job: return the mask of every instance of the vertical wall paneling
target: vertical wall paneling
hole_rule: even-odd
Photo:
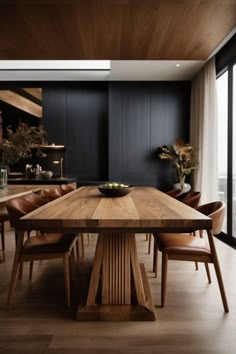
[[[122,181],[137,184],[143,184],[143,181],[148,181],[150,174],[150,161],[149,157],[150,151],[150,89],[148,85],[142,85],[140,86],[135,83],[127,83],[125,84],[111,84],[110,90],[109,133],[110,142],[109,149],[109,179]]]
[[[152,85],[151,96],[151,151],[153,151],[153,156],[151,166],[151,174],[153,178],[154,184],[162,188],[164,188],[169,185],[171,187],[177,176],[175,168],[167,161],[161,160],[155,156],[156,147],[164,145],[172,145],[177,138],[181,138],[188,142],[189,136],[190,97],[190,82],[163,82],[161,83],[156,83]]]
[[[137,82],[135,83],[110,83],[109,89],[109,179],[126,181],[133,184],[153,185],[162,188],[167,188],[175,182],[176,175],[174,170],[171,165],[159,159],[156,153],[156,148],[162,144],[172,145],[176,138],[182,138],[188,141],[189,133],[190,82],[157,82],[153,83]]]
[[[175,169],[165,161],[159,159],[156,152],[157,147],[164,144],[172,145],[176,138],[184,138],[188,143],[189,135],[189,119],[191,82],[78,82],[76,83],[57,83],[55,88],[51,86],[44,89],[43,102],[44,124],[48,132],[50,141],[59,144],[65,144],[66,174],[81,181],[97,181],[102,180],[121,181],[137,185],[151,185],[164,189],[171,188],[176,179]]]
[[[48,142],[60,145],[66,145],[66,121],[67,123],[66,116],[66,100],[65,87],[46,86],[43,90],[43,123],[47,132],[47,138]]]
[[[67,146],[66,150],[67,170],[69,176],[76,176],[80,180],[107,180],[107,172],[108,138],[107,132],[108,128],[108,109],[107,86],[103,84],[97,85],[82,84],[67,88]]]

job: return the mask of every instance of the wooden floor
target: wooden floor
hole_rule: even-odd
[[[85,354],[97,353],[110,354],[127,353],[131,354],[170,353],[232,354],[236,352],[236,251],[215,239],[218,252],[230,308],[229,314],[224,314],[222,304],[213,268],[210,265],[213,283],[209,286],[203,265],[199,264],[199,271],[195,270],[194,264],[190,263],[169,261],[167,304],[165,308],[160,308],[160,277],[155,279],[151,270],[151,256],[147,254],[147,243],[144,235],[136,236],[140,258],[145,264],[156,310],[157,322],[78,322],[74,320],[76,304],[78,300],[83,301],[88,284],[87,278],[91,269],[91,265],[96,239],[95,235],[90,236],[90,244],[85,240],[85,258],[81,260],[79,273],[76,282],[72,284],[73,290],[72,296],[73,308],[68,311],[65,306],[63,275],[63,268],[60,261],[45,261],[36,263],[32,282],[28,282],[28,266],[25,267],[22,281],[18,281],[12,312],[6,312],[6,303],[14,246],[12,231],[6,234],[6,243],[5,262],[0,265],[0,353],[9,354],[29,353],[46,354],[70,354],[74,353]]]

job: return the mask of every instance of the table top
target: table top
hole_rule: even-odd
[[[162,192],[152,187],[134,187],[132,191],[127,195],[122,197],[112,198],[106,197],[99,192],[97,187],[91,186],[87,187],[82,187],[63,196],[41,207],[20,219],[18,225],[19,229],[35,229],[59,231],[67,229],[73,231],[88,232],[99,232],[107,230],[123,230],[127,232],[136,232],[173,231],[190,231],[200,229],[210,229],[212,225],[212,220],[204,215]]]
[[[36,192],[40,190],[37,186],[33,186],[30,185],[26,186],[8,186],[8,187],[4,189],[0,189],[0,203],[3,203],[8,200],[12,198],[18,197],[28,194],[32,192]]]

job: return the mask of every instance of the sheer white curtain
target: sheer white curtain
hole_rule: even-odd
[[[193,180],[193,186],[194,190],[200,191],[202,195],[201,200],[201,204],[213,201],[217,199],[217,102],[216,83],[215,62],[215,58],[210,59],[192,81],[191,102],[190,138],[191,144],[197,148],[198,159],[199,163],[198,168],[194,171]]]

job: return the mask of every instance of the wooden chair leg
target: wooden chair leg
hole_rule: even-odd
[[[162,271],[161,288],[161,306],[164,307],[165,305],[166,299],[166,295],[167,277],[168,259],[168,254],[166,252],[162,252]]]
[[[151,248],[152,238],[152,234],[150,234],[152,233],[148,234],[148,254],[152,253],[151,252]]]
[[[20,262],[19,271],[19,277],[18,275],[19,280],[22,280],[23,270],[23,262]]]
[[[157,278],[157,274],[158,258],[158,244],[156,238],[154,237],[153,255],[153,271],[155,274],[155,278]]]
[[[2,222],[1,225],[1,236],[2,250],[5,251],[5,235],[4,226],[4,222]]]
[[[20,261],[20,254],[23,242],[24,234],[24,232],[22,231],[18,233],[18,239],[15,255],[14,257],[12,270],[10,282],[8,297],[8,302],[7,307],[8,305],[8,310],[10,310],[12,306],[14,293],[15,291],[16,284]]]
[[[80,236],[81,242],[81,246],[82,258],[84,258],[84,234],[83,233],[79,234],[82,236]]]
[[[79,268],[80,253],[79,248],[80,247],[79,244],[79,237],[78,240],[77,240],[75,245],[76,249],[76,253],[78,268]]]
[[[74,248],[73,248],[70,255],[70,265],[72,278],[75,283],[76,278],[75,267],[75,259]]]
[[[146,233],[146,241],[148,241],[148,235],[150,234]]]
[[[195,262],[195,269],[198,270],[199,269],[198,266],[198,262]]]
[[[63,259],[64,263],[64,278],[65,282],[66,300],[66,304],[69,309],[70,307],[70,282],[69,265],[69,255],[67,254],[65,254]]]
[[[209,264],[207,263],[205,263],[205,267],[207,275],[208,281],[210,284],[211,282],[211,277],[209,268]]]
[[[226,313],[229,312],[229,309],[226,295],[223,281],[222,277],[219,263],[217,255],[213,238],[212,232],[211,230],[207,230],[208,238],[210,247],[212,254],[213,262],[217,278],[220,291],[223,304],[224,310]]]
[[[16,230],[15,232],[15,244],[17,248],[18,235]]]
[[[29,276],[29,280],[31,281],[32,280],[33,268],[33,261],[30,262]]]

